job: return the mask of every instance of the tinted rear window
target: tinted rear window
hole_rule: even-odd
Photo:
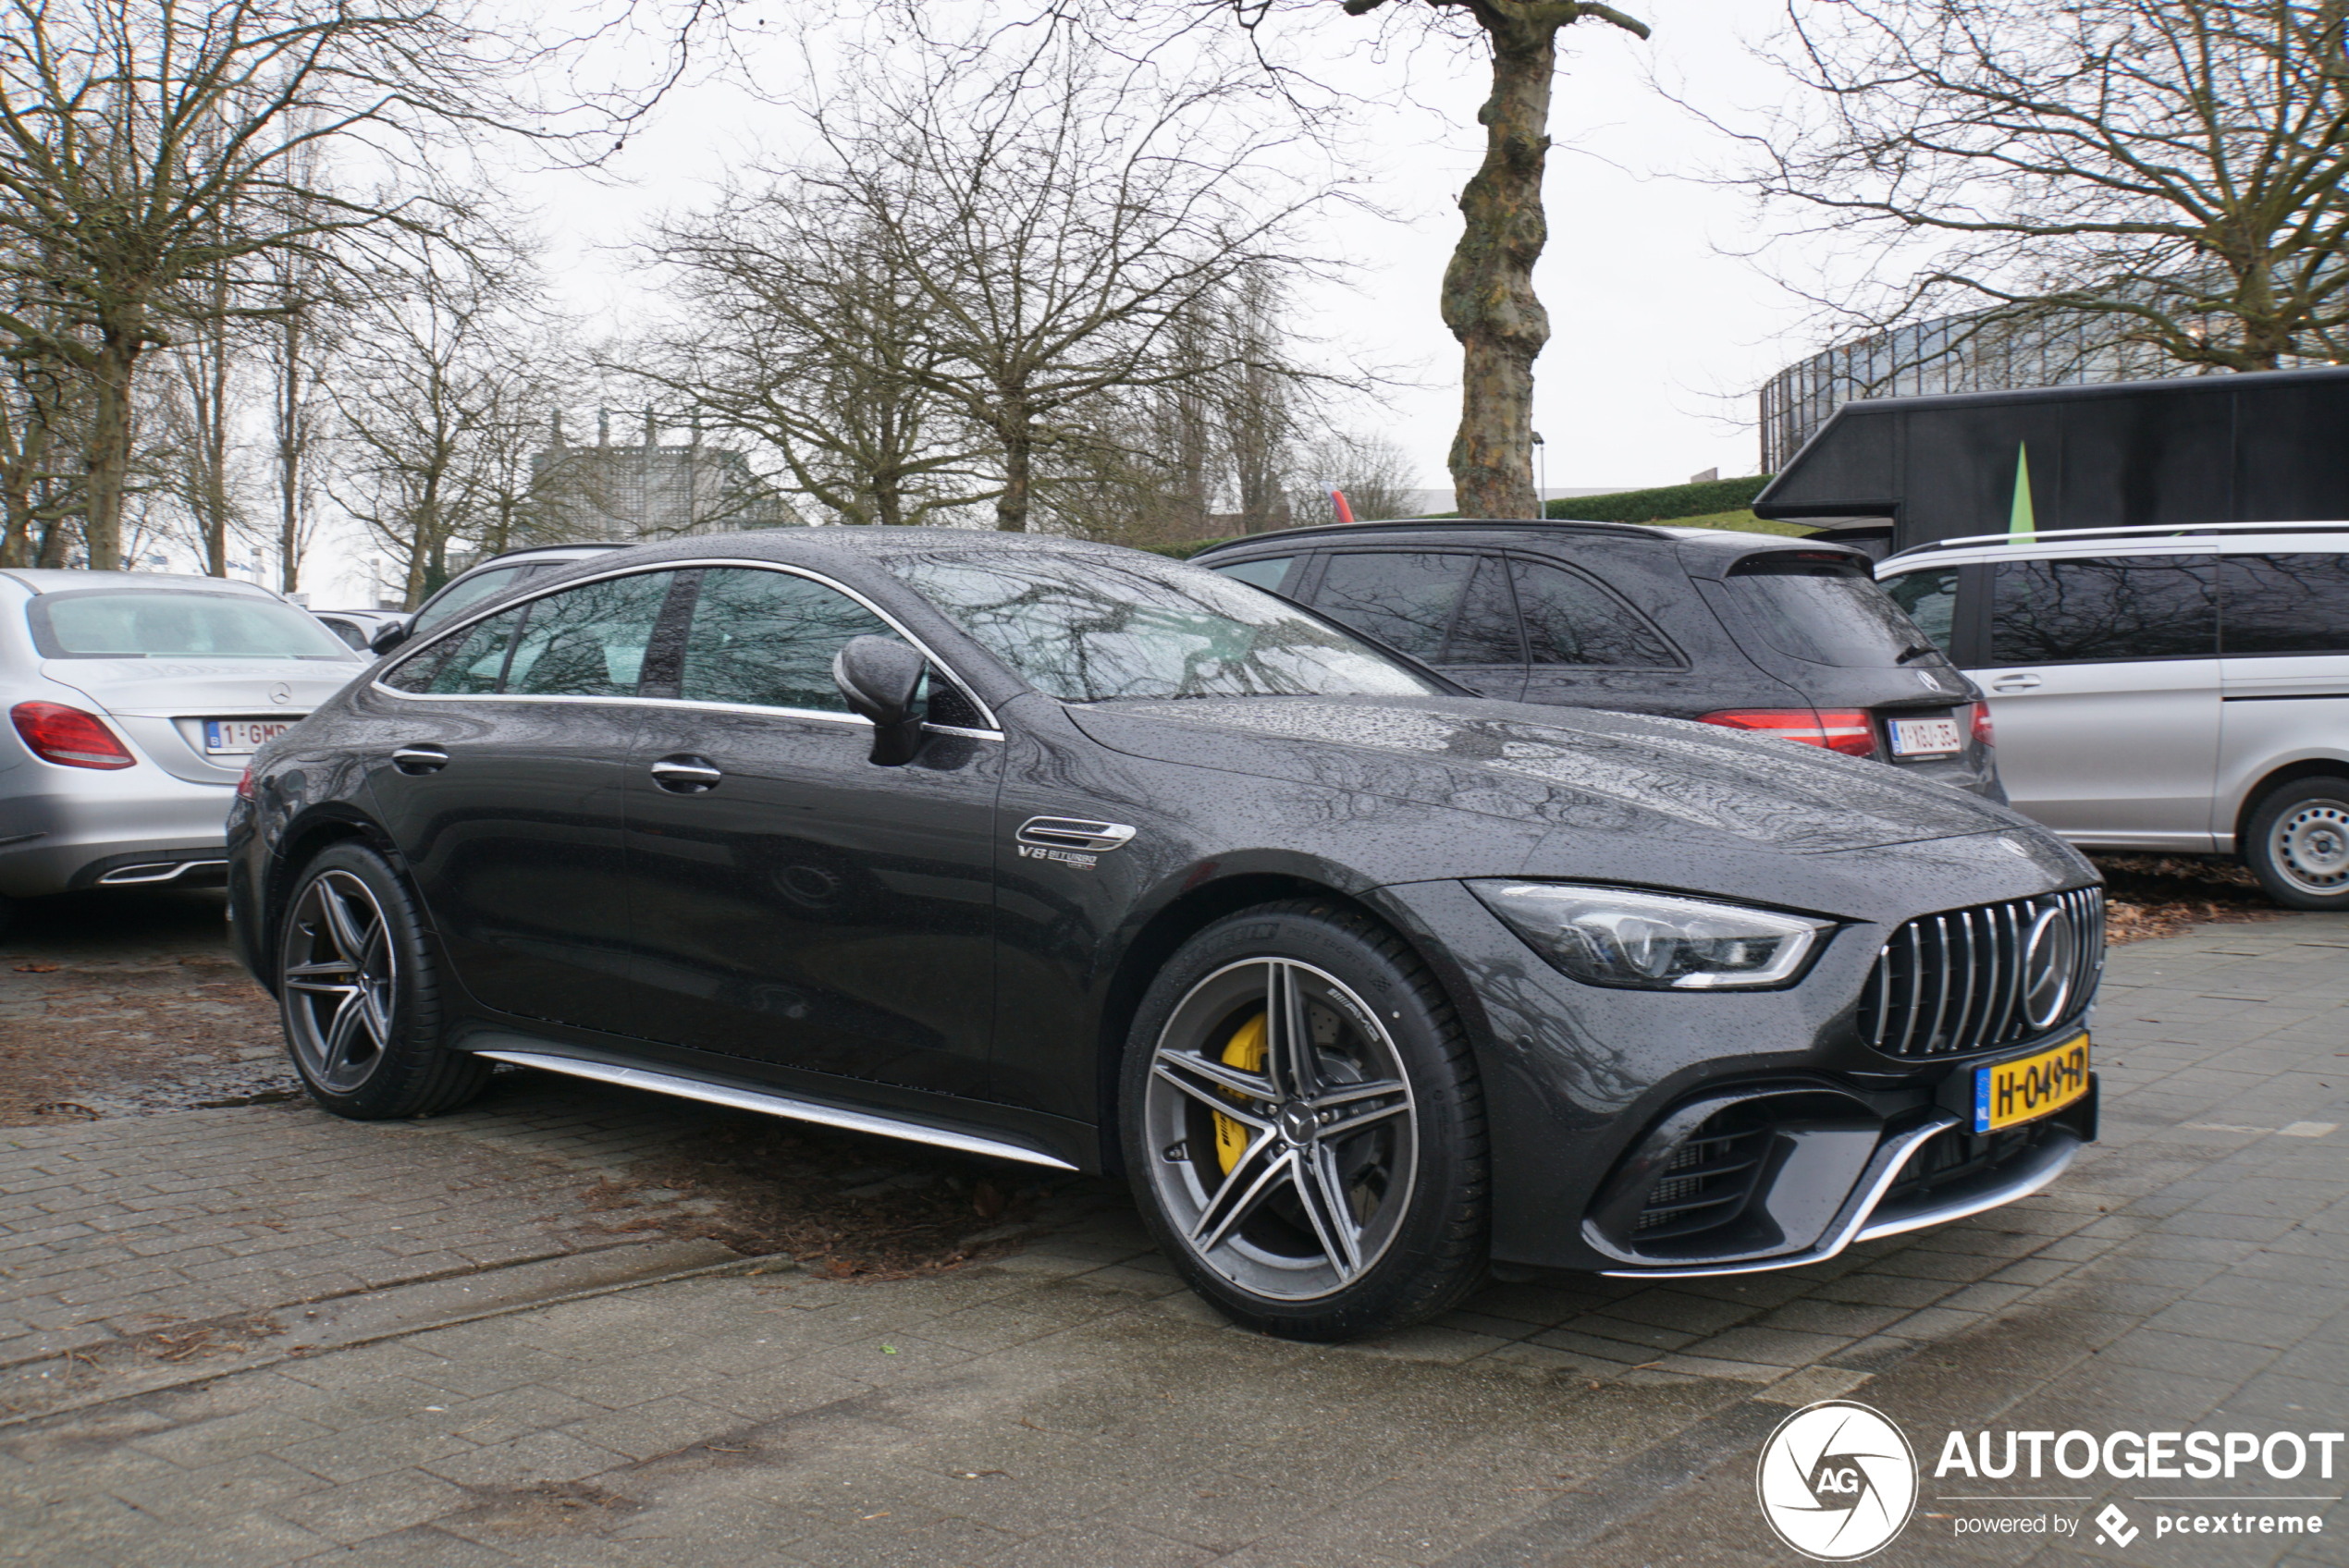
[[[1937,652],[1936,645],[1861,564],[1844,556],[1785,550],[1745,559],[1734,567],[1727,582],[1764,640],[1780,652],[1812,663],[1843,667],[1883,667],[1912,662]]]
[[[1959,568],[1952,566],[1910,571],[1884,581],[1885,590],[1925,635],[1946,653],[1952,648],[1959,574]]]
[[[1270,591],[1278,589],[1295,557],[1282,557],[1214,565],[1211,569],[1225,576]]]
[[[2214,590],[2215,562],[2210,557],[2147,557],[1999,561],[1996,569],[1990,656],[1992,665],[2201,657],[2216,656],[2219,608]]]

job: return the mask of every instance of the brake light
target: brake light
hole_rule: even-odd
[[[29,749],[43,759],[57,765],[107,770],[134,766],[136,760],[107,726],[94,715],[59,704],[35,701],[18,704],[11,710],[12,723]]]
[[[242,772],[236,787],[236,795],[240,800],[251,801],[254,796],[254,786],[252,769],[248,766]]]
[[[1873,723],[1864,710],[1823,710],[1801,709],[1726,710],[1701,716],[1701,721],[1770,735],[1856,756],[1875,756],[1876,744]]]
[[[1982,702],[1974,704],[1971,730],[1973,740],[1976,744],[1986,747],[1995,747],[1994,729],[1989,703]]]

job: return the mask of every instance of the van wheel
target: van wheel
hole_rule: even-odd
[[[1447,999],[1415,954],[1389,930],[1347,906],[1316,900],[1249,909],[1210,925],[1176,951],[1148,989],[1128,1040],[1120,1100],[1125,1159],[1143,1218],[1169,1258],[1199,1293],[1239,1323],[1284,1338],[1329,1341],[1396,1329],[1445,1311],[1484,1278],[1489,1179],[1482,1099],[1465,1035]]]
[[[2244,845],[2244,858],[2271,898],[2285,907],[2325,912],[2349,908],[2349,778],[2325,776],[2297,780],[2279,788],[2261,802],[2251,816]]]
[[[327,1111],[356,1120],[408,1118],[445,1113],[474,1096],[489,1077],[490,1064],[477,1057],[443,1048],[436,968],[412,900],[398,874],[379,854],[356,842],[343,842],[326,848],[305,867],[296,882],[278,944],[278,993],[289,1056],[312,1099]]]

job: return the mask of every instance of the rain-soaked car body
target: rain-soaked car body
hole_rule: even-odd
[[[1997,804],[1859,760],[1683,720],[1479,700],[1244,583],[1113,547],[939,531],[825,529],[684,541],[606,555],[387,660],[264,753],[231,827],[233,911],[246,962],[284,999],[295,1060],[321,1103],[350,1116],[419,1114],[459,1103],[498,1059],[1049,1166],[1124,1172],[1168,1253],[1203,1293],[1243,1321],[1300,1337],[1358,1334],[1441,1311],[1490,1266],[1668,1276],[1784,1268],[2037,1191],[2096,1133],[2084,1027],[2103,953],[2096,872],[2060,840]]]

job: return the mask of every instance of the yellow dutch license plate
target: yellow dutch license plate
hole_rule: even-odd
[[[2089,1087],[2089,1037],[2084,1034],[2058,1046],[2027,1057],[1983,1066],[1975,1072],[1974,1130],[1979,1134],[2042,1118],[2085,1096]]]

